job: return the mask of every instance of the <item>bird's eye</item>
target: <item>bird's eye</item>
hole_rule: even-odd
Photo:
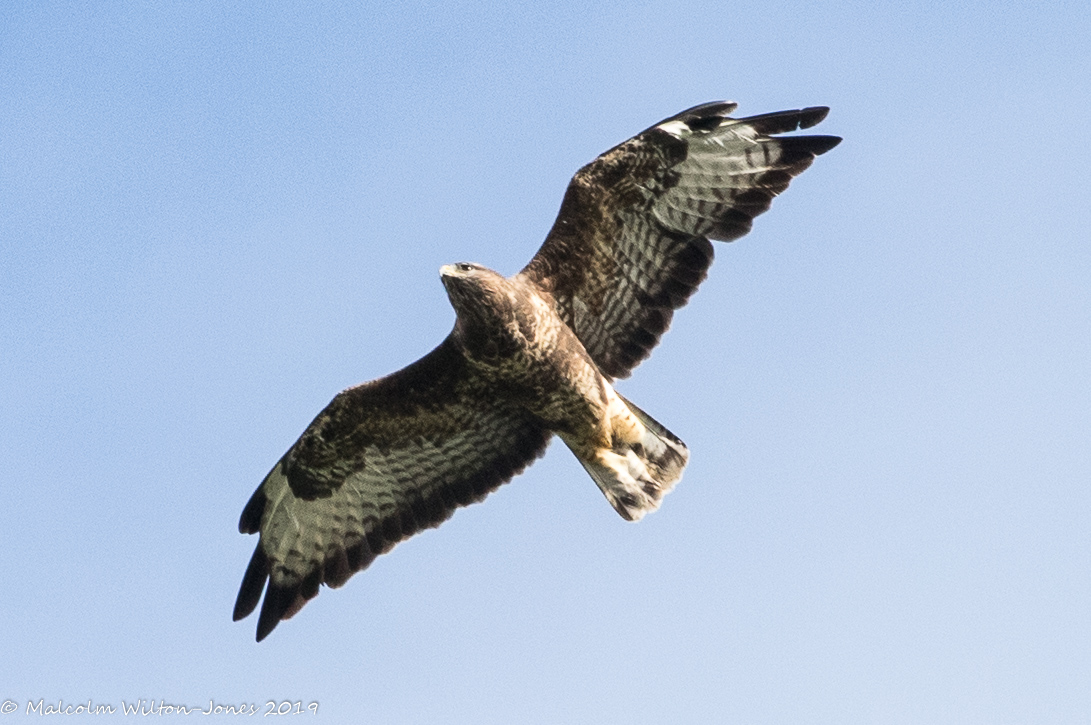
[[[458,263],[456,266],[459,271],[464,272],[469,272],[474,269],[474,265],[467,263]]]

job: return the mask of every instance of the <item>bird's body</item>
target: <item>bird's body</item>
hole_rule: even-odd
[[[248,616],[265,594],[258,626],[259,641],[316,595],[321,583],[336,587],[402,539],[445,520],[457,507],[478,501],[542,454],[554,433],[564,441],[622,517],[636,521],[654,508],[681,477],[690,453],[676,436],[614,390],[613,379],[627,376],[657,343],[674,314],[703,281],[714,255],[709,239],[730,240],[746,234],[752,220],[815,158],[841,141],[831,136],[771,136],[819,123],[827,109],[813,108],[735,119],[728,117],[735,104],[715,102],[684,111],[603,154],[574,175],[547,241],[524,269],[508,278],[477,264],[461,263],[441,268],[441,278],[457,317],[453,331],[434,351],[399,372],[343,391],[320,413],[263,481],[242,512],[240,532],[262,534],[240,588],[234,618]]]
[[[516,405],[520,405],[552,433],[561,438],[589,472],[618,513],[628,520],[640,520],[677,481],[688,458],[688,452],[679,440],[654,423],[645,424],[600,371],[572,329],[561,320],[554,305],[541,290],[518,275],[509,279],[478,265],[463,263],[442,268],[442,279],[458,316],[452,337],[478,375]]]

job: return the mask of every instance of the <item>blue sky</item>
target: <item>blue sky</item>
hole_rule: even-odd
[[[323,722],[450,722],[1045,723],[1082,721],[1091,710],[1091,154],[1083,132],[1091,113],[1091,10],[1083,3],[646,2],[605,4],[261,4],[7,3],[0,12],[0,490],[1,700],[114,703],[142,698],[177,704],[318,702]],[[480,505],[401,545],[337,592],[325,591],[259,646],[252,619],[232,624],[230,610],[255,539],[237,534],[238,512],[267,471],[337,390],[404,366],[436,345],[454,321],[437,267],[466,259],[512,274],[534,253],[552,222],[569,176],[598,153],[686,106],[723,97],[750,114],[825,103],[833,108],[820,130],[846,139],[802,176],[744,240],[721,246],[709,278],[651,358],[618,388],[686,441],[693,455],[684,480],[658,512],[636,526],[622,522],[562,445]]]

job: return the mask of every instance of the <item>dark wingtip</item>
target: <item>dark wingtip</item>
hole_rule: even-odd
[[[812,142],[812,152],[816,155],[820,155],[826,153],[840,144],[843,138],[835,136],[811,136]]]
[[[267,501],[262,484],[255,491],[244,508],[239,521],[239,532],[245,534],[252,534],[260,531],[261,523]]]
[[[267,624],[263,622],[259,622],[255,638],[255,641],[259,643],[263,641],[271,632],[276,626],[279,620],[273,620],[271,624]]]
[[[669,120],[680,120],[688,122],[697,119],[708,117],[723,117],[735,110],[738,104],[731,101],[713,101],[696,105],[672,116]]]
[[[260,543],[256,547],[243,578],[233,612],[233,621],[238,621],[248,616],[256,607],[261,598],[262,592],[269,574],[269,563]]]
[[[821,106],[803,108],[799,113],[799,128],[804,129],[812,127],[816,125],[826,118],[829,112],[829,107]]]
[[[300,588],[298,584],[286,586],[277,585],[271,582],[267,588],[258,621],[256,636],[256,641],[260,642],[272,632],[280,621],[285,618],[300,592]]]
[[[675,121],[683,121],[692,127],[701,128],[713,127],[718,124],[720,120],[737,108],[737,103],[730,101],[713,101],[697,105],[675,114],[660,121],[645,131],[649,131],[663,124]]]
[[[778,137],[768,142],[777,144],[781,150],[780,163],[785,164],[791,164],[801,161],[805,164],[800,168],[789,172],[793,177],[809,165],[813,158],[827,152],[838,145],[842,139],[835,136],[818,135],[808,136],[786,136]]]
[[[770,136],[792,132],[797,130],[810,128],[821,122],[827,115],[830,110],[826,107],[809,107],[807,108],[773,112],[761,114],[725,121],[723,125],[728,127],[738,124],[749,126],[759,133]]]

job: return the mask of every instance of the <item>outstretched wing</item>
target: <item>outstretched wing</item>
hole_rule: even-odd
[[[828,108],[816,107],[735,119],[727,116],[737,105],[726,101],[700,105],[671,117],[607,152],[577,172],[568,187],[557,219],[541,249],[519,274],[552,295],[560,315],[572,329],[605,375],[624,378],[647,356],[669,324],[674,310],[684,305],[705,276],[714,256],[709,239],[731,241],[749,232],[753,218],[768,209],[773,198],[787,188],[791,179],[807,168],[816,156],[833,148],[842,139],[831,136],[770,136],[816,125],[827,115]]]
[[[241,585],[234,611],[235,621],[252,613],[266,589],[257,629],[258,642],[268,635],[280,620],[289,618],[317,593],[322,582],[336,588],[398,542],[447,519],[457,507],[476,502],[507,481],[543,453],[551,435],[524,412],[507,405],[476,376],[450,337],[418,362],[390,376],[342,391],[316,418],[265,479],[241,513],[240,532],[261,534]]]

